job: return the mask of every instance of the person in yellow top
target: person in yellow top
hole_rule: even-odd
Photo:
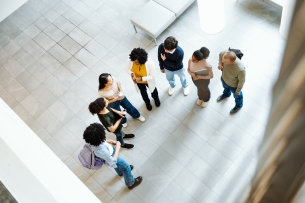
[[[152,98],[154,99],[155,103],[156,106],[159,107],[161,103],[159,99],[158,92],[156,87],[155,74],[155,66],[153,61],[149,58],[147,53],[144,49],[140,48],[134,48],[130,54],[127,63],[127,70],[131,77],[135,85],[136,91],[141,93],[142,98],[144,101],[148,110],[152,110],[152,106],[149,99],[146,88],[147,86],[151,94]]]

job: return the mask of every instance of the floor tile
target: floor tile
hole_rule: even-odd
[[[91,40],[87,45],[86,43],[85,48],[96,57],[100,59],[105,56],[108,52],[108,50],[104,47],[94,40]]]
[[[38,45],[37,43],[32,40],[28,42],[23,48],[31,55],[37,60],[39,58],[45,53],[45,50]]]
[[[207,143],[208,143],[218,151],[221,153],[230,160],[233,161],[234,161],[241,152],[242,150],[242,148],[241,148],[219,132],[220,131],[215,131],[215,133],[208,139]]]
[[[60,80],[65,86],[69,88],[70,87],[78,80],[78,77],[71,72],[64,66],[60,66],[53,74],[56,78]]]
[[[22,105],[19,104],[13,108],[14,112],[28,125],[29,125],[35,120],[33,116],[31,116],[31,114],[25,109],[24,108]]]
[[[39,81],[35,79],[35,77],[31,75],[28,71],[24,71],[16,78],[20,84],[24,86],[26,90],[29,90],[27,91],[32,92],[40,83]]]
[[[72,73],[78,77],[82,77],[86,72],[88,72],[89,69],[80,62],[74,57],[71,57],[68,61],[64,63],[64,67],[65,67],[71,71]]]
[[[85,184],[98,199],[102,202],[110,202],[112,198],[108,193],[108,192],[103,189],[91,176],[85,183]]]
[[[33,40],[43,48],[47,51],[56,44],[52,39],[45,34],[45,33],[42,32],[36,36]]]
[[[51,72],[47,70],[44,66],[37,61],[35,62],[29,67],[27,69],[39,82],[43,82],[46,79],[51,75]]]
[[[61,16],[53,23],[55,25],[66,34],[67,34],[72,31],[75,27],[75,25],[74,25],[65,18]]]
[[[48,26],[44,31],[45,35],[46,34],[56,42],[59,42],[65,35],[65,33],[63,32],[55,26],[52,24]]]
[[[67,124],[65,125],[68,130],[72,133],[73,133],[76,138],[80,141],[84,141],[83,138],[83,133],[87,126],[86,123],[84,123],[81,119],[76,116],[73,116]]]
[[[46,143],[47,141],[51,139],[52,136],[45,130],[37,120],[34,120],[29,126],[42,141]]]
[[[71,154],[79,147],[80,147],[81,144],[79,140],[65,127],[62,127],[53,137],[62,145],[65,150]],[[78,166],[81,166],[79,162],[76,162],[80,165]],[[81,168],[83,168],[82,166]]]
[[[48,52],[55,58],[56,58],[59,62],[64,63],[71,57],[71,54],[70,54],[60,46],[56,44],[56,45],[51,48]]]
[[[78,80],[70,89],[77,95],[85,102],[88,103],[88,102],[92,102],[91,99],[96,95],[97,97],[97,91],[95,92],[90,88],[83,82],[80,80]]]
[[[19,103],[36,119],[47,109],[39,102],[39,100],[35,98],[32,94],[30,94],[23,100]]]
[[[42,84],[47,88],[57,97],[61,96],[68,88],[59,81],[55,76],[51,75],[48,79],[45,80]]]
[[[80,61],[86,66],[89,68],[92,68],[98,61],[99,60],[85,49],[83,47],[80,51],[75,54],[75,57]]]
[[[70,32],[69,35],[69,36],[81,45],[83,46],[88,43],[91,39],[91,37],[90,37],[78,28],[76,28]]]
[[[11,57],[4,49],[0,49],[0,64],[2,64],[6,62],[6,60],[10,58]]]
[[[100,33],[96,35],[94,39],[98,42],[105,47],[108,47],[106,48],[111,49],[116,46],[119,42],[120,41],[118,41],[111,36],[112,35],[105,32],[106,31],[101,31]]]
[[[207,143],[205,143],[202,148],[198,151],[197,155],[205,162],[216,170],[218,173],[223,174],[229,167],[232,163],[232,162],[209,144]]]
[[[110,24],[110,21],[102,15],[97,12],[93,12],[87,19],[97,26],[102,29],[109,24]]]
[[[78,26],[85,18],[75,11],[74,9],[70,8],[68,11],[63,14],[63,18],[64,17],[68,20],[73,24],[76,26]]]
[[[4,86],[3,87],[9,84],[14,78],[6,69],[1,66],[0,67],[0,85]]]
[[[42,84],[41,84],[31,93],[47,108],[55,102],[56,98],[53,93],[49,90]]]
[[[42,16],[39,18],[39,19],[34,22],[35,26],[39,28],[39,29],[43,31],[44,29],[48,27],[51,23],[49,20]]]
[[[28,28],[24,30],[25,35],[26,34],[32,39],[38,35],[40,32],[41,34],[41,30],[34,25],[32,23],[32,25],[28,27]]]
[[[44,16],[44,17],[50,21],[52,24],[59,16],[60,18],[60,14],[58,14],[55,10],[51,9],[45,13]]]
[[[68,36],[67,35],[59,42],[57,43],[64,48],[66,50],[72,55],[73,55],[78,52],[81,48],[81,46],[75,41]]]
[[[80,109],[86,105],[86,103],[82,101],[79,97],[70,90],[67,90],[59,99],[72,111],[75,113],[77,113]]]
[[[6,86],[5,87],[5,88],[16,100],[20,102],[26,97],[30,94],[29,93],[16,79],[14,79]]]
[[[64,13],[69,9],[69,6],[66,4],[62,2],[58,2],[57,4],[53,6],[53,9],[57,11],[56,12],[62,15]]]
[[[99,84],[98,80],[92,80],[92,78],[99,78],[99,75],[94,72],[90,70],[88,71],[82,76],[81,77],[80,79],[84,82],[93,90],[97,90],[99,85]]]
[[[46,144],[58,157],[59,158],[63,161],[63,162],[68,159],[70,155],[69,154],[56,140],[55,138],[51,138],[49,141],[48,140]]]
[[[86,18],[95,10],[91,8],[82,2],[80,1],[76,3],[72,8],[79,13],[84,17]]]
[[[8,44],[6,44],[3,48],[8,54],[13,55],[21,48],[15,41],[11,40]]]
[[[172,182],[162,194],[172,202],[182,203],[186,202],[193,203],[198,202],[193,198],[183,189],[176,183],[174,182]]]
[[[42,65],[51,73],[55,72],[61,65],[58,61],[47,52],[45,54],[40,57],[37,61]]]
[[[101,29],[99,28],[91,22],[90,21],[86,19],[86,20],[83,21],[78,27],[84,32],[91,37],[94,38],[97,34],[101,32]]]
[[[27,68],[35,62],[36,60],[29,54],[23,49],[20,49],[20,50],[13,55],[13,56],[17,61],[19,64],[25,68]]]

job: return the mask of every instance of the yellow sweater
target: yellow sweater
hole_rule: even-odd
[[[136,77],[142,77],[147,76],[147,73],[145,64],[139,65],[138,65],[134,63],[133,64],[131,71],[135,74]],[[145,81],[142,81],[137,83],[146,84],[148,83]]]

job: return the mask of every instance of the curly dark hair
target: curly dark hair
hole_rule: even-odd
[[[104,88],[108,82],[108,76],[111,76],[111,74],[107,73],[102,73],[99,77],[99,90]]]
[[[210,53],[209,49],[205,47],[203,47],[199,50],[196,50],[193,54],[193,55],[195,58],[195,59],[199,61],[203,59],[207,59]]]
[[[98,146],[103,142],[106,140],[106,135],[104,126],[98,123],[92,123],[91,125],[86,128],[83,134],[83,138],[85,141],[87,143],[91,145]]]
[[[144,49],[140,48],[134,48],[129,55],[129,59],[132,61],[138,60],[138,61],[141,65],[146,63],[146,62],[148,58],[148,54]]]
[[[172,36],[170,36],[166,38],[164,42],[164,48],[167,50],[172,50],[176,48],[177,48],[178,44],[178,41]]]
[[[105,98],[101,97],[90,103],[88,108],[92,115],[97,114],[102,110],[104,109],[106,105]]]

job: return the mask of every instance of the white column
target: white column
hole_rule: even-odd
[[[197,0],[198,4],[199,15],[200,19],[200,23],[201,29],[205,32],[209,34],[215,34],[219,32],[224,28],[225,24],[224,1],[222,0]]]
[[[292,16],[293,16],[293,12],[296,0],[283,0],[283,7],[281,19],[280,29],[280,33],[284,39],[287,39],[288,37],[289,32],[291,24]]]

